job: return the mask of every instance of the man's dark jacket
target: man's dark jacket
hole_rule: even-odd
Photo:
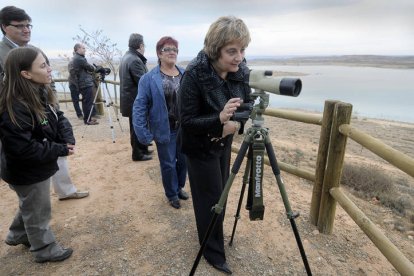
[[[92,74],[95,70],[95,67],[87,62],[86,58],[82,55],[75,53],[72,60],[73,62],[72,67],[73,65],[73,71],[75,72],[78,83],[78,87],[79,89],[83,89],[94,86],[94,80]]]
[[[138,52],[134,49],[130,48],[125,54],[122,59],[119,72],[120,76],[120,108],[121,114],[125,117],[132,117],[132,107],[138,92],[138,84],[141,76],[148,72],[148,69],[146,65],[147,60],[142,54]]]

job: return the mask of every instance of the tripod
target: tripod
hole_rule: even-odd
[[[104,100],[101,102],[105,104],[107,110],[108,118],[108,123],[110,127],[112,138],[113,143],[115,143],[115,130],[114,130],[112,118],[111,113],[109,108],[110,106],[114,107],[114,103],[110,94],[109,91],[107,83],[105,80],[105,74],[101,73],[98,80],[99,82],[98,90],[96,93],[94,98],[92,107],[89,112],[87,122],[89,122],[92,115],[94,105],[95,106],[96,106],[96,102],[99,90],[102,91],[102,92],[104,96]],[[123,131],[122,126],[119,119],[117,112],[114,112],[117,120],[119,124],[121,131],[122,133]],[[86,123],[82,137],[83,138],[86,131],[86,129],[88,125]],[[109,102],[108,100],[109,97]]]
[[[224,208],[230,189],[235,177],[239,170],[246,152],[248,156],[246,164],[246,169],[243,178],[243,183],[237,210],[231,238],[229,245],[232,246],[238,220],[240,219],[240,211],[247,183],[249,182],[249,189],[247,203],[247,208],[249,211],[249,216],[251,220],[262,220],[264,212],[263,199],[263,190],[262,183],[264,168],[264,152],[266,151],[282,197],[287,216],[289,220],[303,261],[307,274],[312,275],[296,224],[294,219],[298,217],[298,213],[292,211],[277,162],[276,156],[269,137],[267,129],[263,127],[264,120],[262,115],[269,102],[269,95],[265,94],[264,91],[259,90],[259,92],[250,94],[255,99],[260,96],[260,103],[254,106],[250,116],[253,122],[252,127],[247,130],[242,144],[233,165],[228,179],[218,202],[212,209],[214,213],[192,268],[190,275],[194,275],[195,272],[205,247],[217,220]]]

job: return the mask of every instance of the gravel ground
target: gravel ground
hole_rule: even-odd
[[[80,200],[58,201],[56,195],[52,193],[52,219],[51,226],[59,242],[74,249],[73,256],[62,263],[35,264],[29,251],[22,246],[12,247],[0,244],[0,275],[188,275],[191,269],[199,248],[191,199],[183,202],[180,210],[171,209],[164,196],[156,153],[153,160],[145,162],[131,162],[127,118],[120,118],[121,129],[114,115],[111,124],[105,116],[97,126],[85,126],[75,115],[71,107],[62,107],[73,124],[77,140],[77,153],[69,159],[72,178],[80,189],[88,189],[91,193],[90,197]],[[307,181],[282,172],[292,209],[301,213],[296,222],[313,275],[400,275],[342,209],[338,206],[333,235],[322,235],[309,221],[309,210],[312,191],[312,185]],[[247,212],[243,206],[233,246],[226,245],[227,260],[235,275],[307,275],[273,175],[270,168],[265,167],[264,192],[266,210],[263,221],[249,221]],[[273,144],[283,160],[290,160],[306,167],[313,162],[319,134],[315,127],[286,127],[284,122],[267,119],[277,137]],[[395,227],[395,221],[404,219],[376,203],[359,199],[349,194],[361,209],[371,214],[387,235],[410,260],[414,259],[413,230],[398,231]],[[2,182],[0,186],[0,235],[4,238],[17,206],[16,195]],[[230,240],[237,204],[239,199],[243,166],[234,182],[229,196],[224,227],[226,243]],[[201,259],[195,275],[222,275]],[[302,148],[304,155],[295,154],[298,144]],[[116,136],[113,144],[112,130]],[[293,149],[287,142],[294,143]],[[284,148],[288,150],[288,154],[283,153]]]

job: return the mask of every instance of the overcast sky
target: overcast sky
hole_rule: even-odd
[[[364,54],[393,55],[414,55],[414,0],[256,0],[209,0],[205,1],[191,0],[116,0],[1,0],[2,6],[14,5],[25,10],[32,18],[33,27],[31,44],[40,47],[51,57],[66,53],[71,53],[75,42],[74,37],[81,32],[79,26],[90,32],[102,29],[105,35],[122,51],[126,51],[130,33],[137,32],[143,35],[147,47],[145,55],[149,57],[155,57],[155,44],[162,36],[169,35],[179,40],[180,57],[194,57],[202,47],[204,38],[210,24],[219,17],[225,15],[234,15],[243,19],[249,28],[252,40],[247,50],[247,56],[333,55]]]

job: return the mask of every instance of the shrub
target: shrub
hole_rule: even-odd
[[[367,199],[377,198],[383,205],[388,207],[402,215],[410,217],[409,211],[414,208],[411,197],[405,194],[401,194],[395,184],[391,176],[378,166],[372,165],[368,165],[354,164],[356,165],[345,164],[343,170],[342,175],[341,184],[350,188],[353,193],[360,197]]]

